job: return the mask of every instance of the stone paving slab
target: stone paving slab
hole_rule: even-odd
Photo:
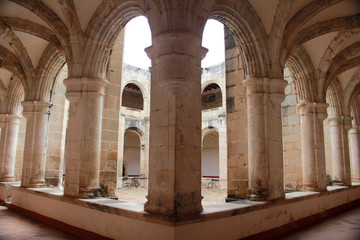
[[[3,240],[58,240],[77,240],[78,238],[74,237],[50,227],[45,224],[39,222],[26,217],[15,212],[11,210],[7,209],[7,207],[0,206],[0,239]]]

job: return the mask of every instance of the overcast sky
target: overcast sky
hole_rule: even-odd
[[[151,35],[149,26],[146,17],[141,16],[131,20],[125,27],[125,37],[124,62],[131,65],[146,69],[151,66],[151,61],[147,56],[144,50],[147,47],[151,45]],[[208,21],[205,27],[203,38],[203,47],[210,49],[206,56],[202,62],[202,67],[206,67],[217,64],[223,62],[225,58],[224,47],[224,29],[223,24],[215,20],[208,20]]]

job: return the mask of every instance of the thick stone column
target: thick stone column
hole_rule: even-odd
[[[303,188],[307,191],[326,191],[326,167],[325,160],[324,137],[323,122],[327,116],[326,110],[329,104],[324,103],[302,102],[297,105],[299,111],[300,119],[301,143],[302,162],[303,182]]]
[[[280,79],[257,78],[247,77],[243,82],[247,88],[248,134],[249,186],[250,200],[267,200],[284,198],[283,161],[282,138],[281,105],[285,98],[284,91],[287,81]]]
[[[360,142],[359,144],[360,135],[359,126],[353,126],[351,130],[349,132],[349,136],[351,147],[351,152],[352,172],[352,180],[355,182],[360,182]]]
[[[332,160],[333,174],[332,178],[335,185],[342,185],[351,186],[351,179],[350,166],[349,155],[348,136],[348,132],[351,127],[351,117],[343,116],[336,116],[327,119],[330,123],[331,148],[332,150]]]
[[[64,194],[70,196],[86,198],[93,197],[95,192],[99,189],[101,139],[102,117],[104,93],[107,82],[105,79],[91,78],[70,78],[63,80],[66,87],[66,96],[70,103],[68,125],[65,150],[66,149],[65,159],[66,163],[65,180]]]
[[[49,108],[51,105],[50,103],[41,101],[22,101],[23,109],[23,116],[27,119],[25,140],[24,155],[22,175],[22,180],[21,185],[25,187],[45,187],[45,172],[46,160],[47,138],[48,131],[49,113]]]
[[[153,45],[146,50],[152,61],[151,75],[150,138],[149,163],[149,185],[148,200],[145,206],[145,211],[170,216],[192,215],[202,212],[201,197],[201,70],[200,63],[206,52],[201,46],[201,38],[189,32],[164,32],[153,37]]]
[[[11,182],[15,181],[15,164],[17,144],[19,125],[21,116],[13,114],[1,114],[0,117],[1,134],[0,151],[0,182]]]

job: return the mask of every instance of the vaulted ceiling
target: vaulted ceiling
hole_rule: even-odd
[[[204,11],[211,12],[213,6],[227,5],[236,9],[240,6],[249,8],[239,12],[242,14],[252,14],[246,19],[253,19],[262,23],[262,31],[271,39],[272,35],[275,42],[282,38],[280,52],[268,50],[270,60],[273,55],[279,55],[278,61],[286,63],[296,51],[302,53],[297,55],[310,74],[317,82],[315,88],[318,93],[324,92],[334,82],[338,82],[344,92],[351,92],[359,86],[360,72],[360,1],[356,0],[239,0],[235,1],[227,0],[217,0],[193,1],[199,3],[194,5],[191,1],[165,0],[153,0],[146,4],[142,1],[108,0],[0,0],[0,83],[2,89],[8,89],[12,78],[29,78],[31,72],[35,72],[47,65],[42,63],[42,59],[55,49],[60,52],[64,52],[64,56],[71,56],[66,52],[69,44],[73,44],[73,38],[65,38],[69,35],[83,34],[89,30],[89,25],[95,25],[95,18],[104,19],[101,14],[112,14],[111,9],[122,3],[125,7],[130,6],[128,11],[118,11],[117,14],[129,14],[132,5],[137,4],[142,8],[144,16],[152,11],[148,9],[157,7],[163,9],[174,7],[189,8],[197,8],[201,5]],[[222,21],[221,17],[214,14],[208,16]],[[119,22],[119,29],[125,23]],[[32,89],[28,85],[24,89]],[[132,15],[139,15],[138,11]],[[226,25],[228,21],[223,21]]]

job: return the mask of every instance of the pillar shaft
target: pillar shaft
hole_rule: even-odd
[[[185,32],[172,32],[157,35],[153,40],[153,46],[146,50],[152,61],[151,76],[151,102],[150,127],[149,174],[149,187],[148,200],[145,206],[145,211],[170,216],[177,216],[195,214],[202,212],[201,197],[201,70],[200,63],[205,53],[205,49],[201,47],[201,38],[191,33]]]
[[[330,122],[330,132],[331,140],[332,156],[333,174],[332,178],[334,184],[339,185],[344,185],[351,186],[351,177],[350,168],[349,153],[348,136],[348,132],[351,126],[351,118],[344,116],[335,116],[337,117],[332,117],[328,119]]]
[[[24,154],[22,176],[22,180],[21,185],[25,187],[41,187],[45,186],[45,173],[46,159],[47,139],[47,135],[49,116],[49,111],[50,103],[39,101],[22,101],[23,109],[23,116],[27,119],[25,141]]]
[[[0,177],[0,182],[10,182],[15,181],[15,165],[17,145],[18,133],[21,116],[12,114],[3,114],[0,116],[1,120],[1,131],[0,154],[0,162],[1,166]]]
[[[301,141],[302,162],[303,178],[303,189],[309,191],[326,191],[326,176],[325,153],[324,145],[323,122],[326,117],[326,109],[328,105],[321,103],[303,102],[298,104],[300,119]]]
[[[249,187],[249,192],[251,200],[266,200],[284,198],[283,173],[282,126],[281,121],[281,103],[284,99],[284,89],[287,84],[285,80],[281,79],[253,78],[248,78],[243,81],[247,88],[248,133]]]
[[[355,182],[360,182],[360,145],[359,141],[360,135],[359,126],[353,126],[349,133],[350,137],[351,151],[352,173],[354,183]]]
[[[66,161],[65,182],[64,195],[86,198],[94,196],[94,192],[99,189],[100,163],[101,136],[103,103],[104,93],[107,81],[103,79],[91,78],[69,78],[64,81],[66,88],[66,97],[70,102],[68,126],[66,140],[66,153],[65,157]]]

